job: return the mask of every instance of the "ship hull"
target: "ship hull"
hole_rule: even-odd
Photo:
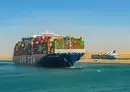
[[[79,53],[61,53],[59,54],[50,54],[46,55],[42,54],[34,55],[26,55],[14,56],[13,58],[13,62],[14,60],[15,64],[20,65],[27,65],[32,66],[47,67],[69,67],[73,66],[75,62],[79,60],[80,58],[81,57],[85,54],[81,53],[83,54]]]
[[[112,55],[92,55],[92,59],[109,59],[114,60],[112,59],[117,59],[117,57]]]

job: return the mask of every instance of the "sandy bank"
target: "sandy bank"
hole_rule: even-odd
[[[96,54],[92,52],[86,52],[84,56],[83,56],[79,62],[83,62],[92,63],[104,63],[108,64],[106,63],[111,64],[130,64],[130,52],[119,52],[119,56],[118,54],[119,59],[115,60],[110,60],[104,59],[106,60],[100,59],[96,59],[98,60],[91,59],[91,55]]]
[[[111,64],[130,64],[130,60],[105,60],[101,59],[97,60],[89,59],[83,59],[78,62],[80,62],[93,63],[98,63]]]
[[[12,58],[0,58],[0,60],[12,60]]]

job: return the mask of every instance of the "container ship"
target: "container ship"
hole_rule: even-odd
[[[30,37],[25,37],[21,38],[21,40],[17,42],[14,48],[13,61],[15,64],[22,65],[40,66],[41,67],[72,67],[76,61],[80,60],[80,59],[85,53],[85,48],[84,41],[83,37],[71,36],[57,35],[53,33],[47,32],[45,32],[39,35],[34,35]]]

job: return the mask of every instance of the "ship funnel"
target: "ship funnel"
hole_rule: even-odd
[[[109,55],[116,56],[118,56],[118,54],[116,50],[112,50],[114,51],[111,51]]]

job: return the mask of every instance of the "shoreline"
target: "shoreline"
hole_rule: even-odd
[[[84,56],[82,57],[81,58],[78,62],[90,63],[95,64],[99,63],[104,64],[130,64],[130,52],[120,52],[118,56],[119,56],[119,58],[114,60],[104,59],[92,59],[91,56],[96,53],[92,52],[86,52]],[[4,61],[8,60],[7,61],[9,60],[10,61],[14,59],[10,56],[6,57],[2,56],[4,57],[1,56],[0,58],[1,62],[3,60]]]
[[[77,62],[85,63],[96,64],[130,64],[130,59],[128,60],[118,60],[120,59],[112,60],[102,59],[96,60],[98,59],[93,60],[95,59],[82,59]],[[11,61],[12,59],[11,58],[7,59],[8,58],[2,58],[1,60],[0,58],[1,62],[2,60],[6,61],[7,60]]]
[[[6,58],[0,58],[1,62],[3,60],[11,60],[9,61],[13,60],[9,58],[10,59]]]
[[[98,64],[130,64],[130,60],[117,60],[119,59],[113,60],[101,59],[97,60],[91,59],[82,59],[78,61],[81,62],[85,63]]]

